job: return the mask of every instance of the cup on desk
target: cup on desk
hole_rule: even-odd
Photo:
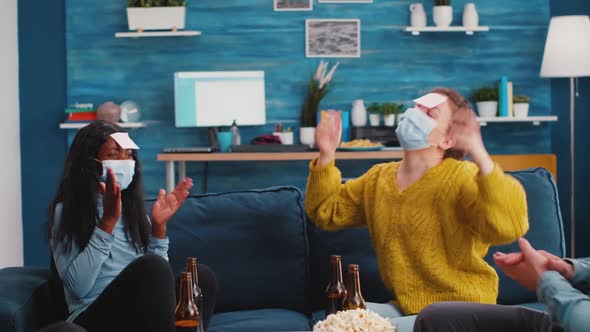
[[[233,137],[232,133],[228,131],[224,132],[219,131],[221,132],[217,132],[217,139],[219,146],[219,151],[222,152],[230,152],[231,148],[232,138]]]
[[[273,136],[276,136],[280,138],[283,145],[293,145],[294,138],[293,137],[293,132],[291,131],[287,132],[273,132]]]

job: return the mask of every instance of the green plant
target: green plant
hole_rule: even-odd
[[[186,0],[128,0],[128,7],[173,7],[186,6]]]
[[[435,0],[434,3],[435,1],[435,6],[450,6],[451,4],[451,0]]]
[[[490,87],[483,87],[479,89],[478,89],[473,93],[472,98],[474,102],[494,101],[498,101],[498,92],[496,88]]]
[[[380,113],[381,105],[379,103],[375,102],[372,102],[367,109],[367,112],[370,113]]]
[[[529,103],[530,101],[530,97],[528,96],[522,95],[518,95],[513,97],[513,103]]]
[[[398,114],[400,113],[402,109],[402,105],[390,102],[387,102],[382,104],[378,112],[384,115]]]
[[[314,76],[310,78],[308,86],[307,96],[302,107],[301,116],[301,127],[317,127],[317,114],[320,101],[328,94],[329,90],[328,83],[331,81],[335,71],[339,65],[337,62],[327,74],[328,62],[321,61]]]

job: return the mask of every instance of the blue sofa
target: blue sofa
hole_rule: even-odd
[[[208,331],[220,332],[241,331],[297,331],[310,330],[315,319],[323,318],[324,297],[323,292],[328,276],[329,254],[341,254],[344,264],[359,263],[361,271],[362,292],[367,301],[385,302],[393,298],[381,282],[374,253],[366,229],[353,229],[337,232],[324,232],[306,221],[303,193],[295,187],[275,187],[266,189],[191,196],[169,224],[170,247],[169,254],[171,266],[176,273],[182,270],[186,256],[196,255],[201,262],[213,268],[219,280],[219,289],[216,310]],[[0,331],[32,331],[52,321],[64,318],[63,295],[53,284],[48,269],[26,267],[0,269]],[[556,188],[550,173],[544,169],[536,168],[511,173],[523,184],[527,194],[531,227],[527,237],[533,245],[563,257],[565,250],[562,224]],[[498,299],[501,304],[522,305],[543,309],[543,305],[536,302],[535,294],[524,289],[500,273],[500,293]],[[514,251],[517,247],[512,244],[491,249],[487,259],[492,264],[491,255],[495,250]],[[148,208],[154,203],[147,201]]]

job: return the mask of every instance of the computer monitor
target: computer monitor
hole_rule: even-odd
[[[213,127],[230,126],[235,119],[238,126],[257,125],[265,125],[266,119],[264,71],[203,71],[201,72],[176,72],[174,77],[175,91],[175,127]]]

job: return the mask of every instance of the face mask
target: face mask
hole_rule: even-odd
[[[429,135],[438,123],[424,112],[416,108],[409,108],[402,116],[396,131],[397,136],[400,142],[401,147],[405,150],[419,150],[427,148],[432,145],[428,140]]]
[[[102,162],[103,168],[102,181],[106,183],[107,175],[107,169],[111,169],[116,179],[117,184],[119,184],[121,190],[125,190],[133,180],[135,164],[135,160],[103,160]]]

